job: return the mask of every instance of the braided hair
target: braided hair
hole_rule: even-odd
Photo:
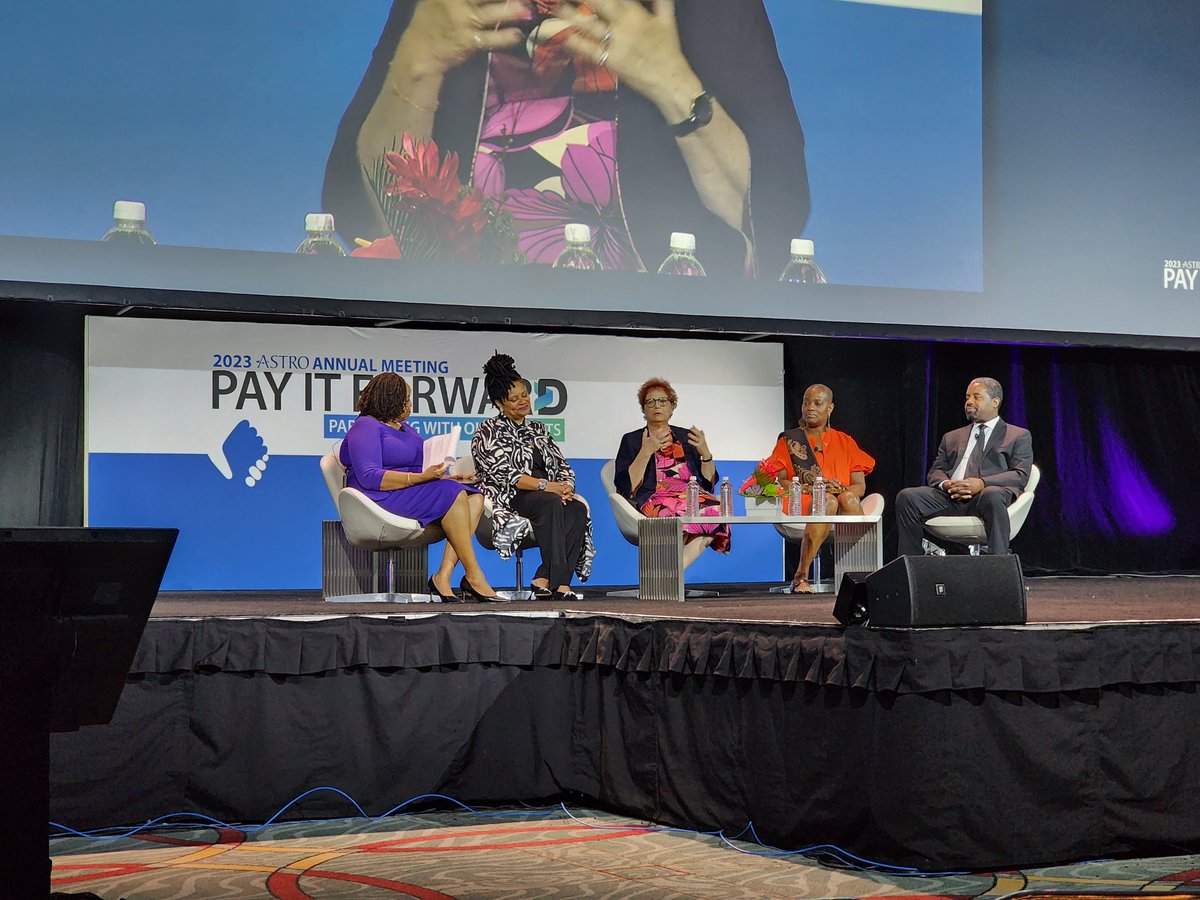
[[[409,388],[403,377],[395,373],[381,373],[370,380],[360,393],[355,407],[361,414],[370,416],[382,422],[392,421],[400,417],[404,412],[405,405],[409,398]]]
[[[492,403],[497,405],[505,399],[515,384],[525,382],[515,367],[513,358],[506,354],[497,352],[483,365],[485,390]]]

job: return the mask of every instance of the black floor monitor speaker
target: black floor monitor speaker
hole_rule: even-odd
[[[835,619],[844,626],[860,625],[865,624],[868,614],[868,604],[866,584],[870,572],[847,572],[842,575],[833,612]]]
[[[876,627],[1007,625],[1026,624],[1025,586],[1018,557],[1012,555],[998,556],[902,556],[871,574],[866,581],[869,625]]]
[[[7,765],[0,766],[0,790],[10,822],[0,860],[0,895],[7,897],[47,897],[50,883],[45,824],[48,810],[50,734],[111,721],[178,533],[176,529],[136,528],[0,528],[0,603],[3,607],[4,642],[0,660],[0,733],[3,737]]]

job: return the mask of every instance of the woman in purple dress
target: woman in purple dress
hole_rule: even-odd
[[[423,470],[423,440],[405,421],[411,413],[411,395],[405,379],[394,373],[383,373],[373,378],[362,391],[356,406],[360,414],[349,430],[338,455],[346,469],[347,486],[358,490],[392,514],[417,520],[423,527],[438,521],[447,537],[441,564],[429,581],[429,589],[444,601],[454,600],[450,580],[455,565],[461,560],[465,574],[459,586],[463,599],[502,601],[488,583],[476,559],[472,539],[483,510],[483,495],[476,489],[446,476],[445,465],[440,463]]]

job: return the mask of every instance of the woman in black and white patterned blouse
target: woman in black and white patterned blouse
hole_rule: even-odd
[[[595,551],[588,507],[575,496],[575,474],[545,425],[530,416],[532,409],[528,385],[516,370],[511,356],[497,353],[484,365],[485,387],[499,414],[481,423],[471,442],[478,485],[492,502],[494,515],[494,545],[504,559],[511,555],[532,527],[534,539],[541,552],[542,562],[530,583],[539,599],[576,599],[570,587],[573,573],[586,581]]]

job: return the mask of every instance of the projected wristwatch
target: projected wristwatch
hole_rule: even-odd
[[[693,100],[691,108],[691,115],[686,119],[670,126],[675,137],[682,137],[688,135],[711,122],[713,115],[713,97],[705,90]]]

